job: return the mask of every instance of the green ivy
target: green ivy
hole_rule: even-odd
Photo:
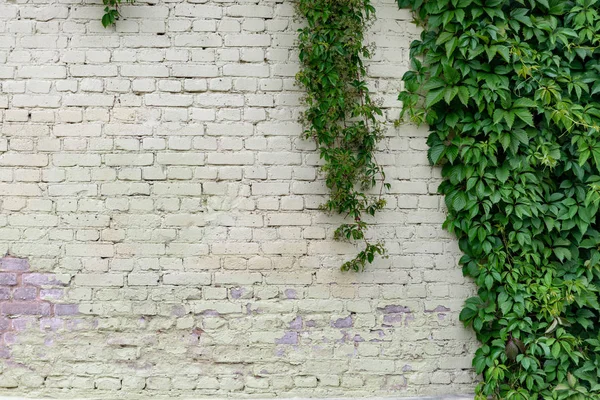
[[[385,174],[373,155],[383,132],[377,118],[382,115],[382,111],[371,97],[364,78],[367,73],[362,60],[370,57],[371,51],[363,43],[365,29],[374,16],[375,10],[369,0],[298,0],[297,5],[298,14],[306,20],[307,26],[299,31],[299,53],[302,69],[297,75],[297,82],[306,89],[306,111],[303,118],[306,125],[305,137],[316,141],[321,158],[324,162],[323,170],[326,178],[326,184],[331,193],[330,198],[322,207],[326,211],[341,214],[352,221],[342,225],[335,232],[335,240],[364,241],[364,248],[354,259],[343,264],[342,270],[360,271],[378,255],[385,255],[385,248],[382,242],[373,243],[365,236],[368,226],[364,219],[365,215],[373,215],[386,205],[381,193],[389,184],[384,184]],[[371,196],[366,193],[376,187],[380,188],[379,195]]]
[[[102,24],[105,28],[109,26],[114,25],[121,15],[118,9],[119,5],[121,4],[123,0],[103,0],[104,7],[104,14],[101,20]],[[136,0],[125,0],[125,2],[133,4]]]
[[[479,296],[468,299],[459,319],[472,326],[482,344],[472,361],[477,373],[484,376],[477,388],[477,399],[600,399],[600,305],[598,299],[600,280],[600,238],[598,216],[600,200],[600,3],[596,0],[398,0],[401,7],[412,7],[417,23],[424,28],[420,39],[411,44],[412,70],[404,75],[405,91],[401,93],[404,118],[430,125],[429,161],[442,166],[444,180],[438,191],[444,195],[449,214],[444,226],[456,235],[464,255],[460,261],[465,275],[475,278]]]

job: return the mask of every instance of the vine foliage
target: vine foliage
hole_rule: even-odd
[[[460,261],[465,275],[475,278],[479,295],[468,300],[459,318],[474,329],[482,344],[472,361],[477,373],[483,374],[483,381],[477,386],[477,399],[600,399],[600,305],[598,299],[600,280],[600,238],[598,216],[600,197],[600,2],[594,0],[398,0],[401,7],[412,7],[417,23],[424,28],[419,41],[412,42],[410,54],[414,69],[404,75],[405,91],[400,94],[405,119],[430,125],[429,161],[442,166],[444,180],[439,189],[445,196],[448,212],[445,228],[456,234],[464,255]]]
[[[369,58],[371,53],[368,47],[363,44],[365,29],[374,16],[375,10],[369,0],[297,0],[297,13],[306,20],[307,26],[299,31],[299,55],[302,69],[297,75],[297,82],[306,89],[305,137],[316,141],[321,158],[327,186],[331,193],[330,197],[322,207],[325,211],[342,214],[352,222],[342,224],[335,232],[335,240],[364,241],[364,249],[353,259],[342,265],[342,270],[360,271],[378,255],[385,255],[384,243],[369,241],[365,233],[369,227],[363,218],[367,215],[372,216],[386,205],[381,193],[386,188],[384,172],[374,157],[378,142],[382,135],[381,125],[377,118],[382,115],[382,111],[371,97],[364,78],[366,74],[363,59]],[[372,189],[376,190],[380,188],[379,195],[368,194]]]
[[[121,16],[118,8],[120,4],[121,4],[123,0],[103,0],[104,7],[104,14],[101,20],[103,27],[107,27],[115,24],[120,17]],[[136,1],[134,0],[125,0],[125,2],[132,4]]]

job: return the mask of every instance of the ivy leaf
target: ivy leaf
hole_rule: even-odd
[[[514,123],[515,119],[515,114],[512,112],[504,112],[503,114],[504,120],[505,120],[507,124],[509,129],[511,129]]]
[[[101,21],[104,28],[105,26],[105,28],[112,24],[111,19],[111,15],[109,14],[104,14]]]
[[[465,193],[463,192],[458,192],[454,198],[453,203],[452,201],[452,206],[454,210],[459,211],[463,210],[466,206],[467,202],[467,197]]]
[[[460,321],[465,322],[465,323],[471,321],[477,314],[477,310],[472,309],[467,307],[466,307],[464,308],[463,308],[459,316]]]
[[[533,127],[534,125],[533,121],[533,117],[530,111],[524,108],[517,108],[512,110],[516,116],[517,117],[528,125]]]
[[[428,154],[429,161],[434,165],[438,163],[441,159],[444,154],[446,148],[444,144],[443,143],[439,143],[435,145],[434,145],[429,149]]]
[[[526,131],[522,129],[514,129],[511,134],[518,139],[518,141],[522,143],[523,144],[528,144],[529,142],[529,138]]]
[[[592,96],[593,95],[600,92],[600,80],[598,80],[593,86],[591,92]]]
[[[469,101],[469,99],[470,97],[468,88],[464,86],[459,86],[458,89],[458,95],[459,99],[463,105],[467,106]]]
[[[507,180],[509,176],[510,171],[505,167],[501,167],[496,169],[496,176],[498,180],[502,183],[505,183]]]
[[[566,248],[562,247],[558,247],[553,249],[554,253],[558,259],[559,259],[562,263],[565,259],[570,260],[572,256],[570,250]]]
[[[496,109],[493,114],[493,123],[496,124],[501,123],[499,122],[503,119],[505,111],[501,109]]]
[[[537,106],[536,102],[529,98],[519,98],[514,101],[513,106],[515,108],[524,108],[526,107],[531,108],[536,108]]]
[[[445,91],[445,87],[440,89],[432,90],[427,93],[425,103],[426,108],[430,108],[444,98]]]
[[[437,45],[441,45],[445,43],[451,39],[455,37],[455,36],[454,32],[449,32],[445,31],[440,34],[435,43]]]

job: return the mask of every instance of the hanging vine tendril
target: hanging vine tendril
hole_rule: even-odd
[[[324,211],[341,214],[351,221],[338,227],[335,232],[335,240],[363,242],[363,250],[353,259],[343,264],[342,270],[360,271],[378,255],[385,255],[383,242],[372,243],[365,235],[369,225],[363,220],[365,215],[374,215],[386,205],[381,193],[390,186],[384,183],[385,175],[374,154],[382,134],[382,129],[377,117],[382,115],[382,111],[371,97],[365,79],[366,72],[363,60],[371,57],[371,50],[363,44],[365,31],[375,12],[370,0],[299,0],[297,4],[298,14],[306,20],[307,26],[299,31],[299,43],[301,70],[297,75],[297,80],[306,90],[305,137],[316,141],[321,158],[324,162],[323,171],[331,196],[322,207]],[[379,185],[381,194],[375,196],[366,194]]]

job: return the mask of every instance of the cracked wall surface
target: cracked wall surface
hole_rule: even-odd
[[[381,98],[388,129],[377,159],[385,166],[391,189],[371,235],[384,240],[391,255],[358,274],[338,272],[342,262],[355,254],[356,248],[332,240],[341,218],[317,210],[328,194],[318,173],[320,162],[314,143],[301,139],[302,92],[293,84],[298,67],[293,1],[284,0],[153,0],[122,7],[123,19],[108,30],[101,27],[102,6],[78,0],[0,1],[0,255],[0,322],[0,395],[109,398],[240,397],[413,396],[471,392],[477,378],[469,367],[477,341],[457,320],[464,300],[474,292],[474,285],[463,277],[457,262],[460,255],[455,239],[440,228],[445,216],[443,199],[435,194],[441,173],[427,164],[426,129],[392,125],[399,113],[400,76],[408,69],[408,43],[419,35],[408,13],[391,0],[375,0],[378,18],[368,37],[377,46],[374,58],[368,62],[369,82],[375,96]]]

